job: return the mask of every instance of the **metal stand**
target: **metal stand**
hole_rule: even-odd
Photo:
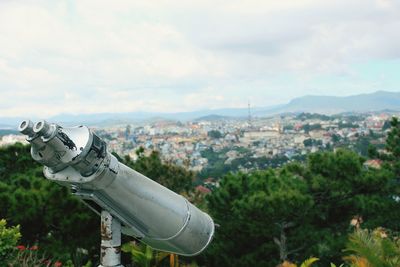
[[[100,263],[99,267],[124,267],[121,263],[121,225],[119,221],[115,218],[113,218],[111,214],[107,211],[103,210],[101,213],[101,244]]]

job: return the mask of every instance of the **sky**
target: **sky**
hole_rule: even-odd
[[[296,97],[307,95],[329,95],[342,96],[374,92],[378,90],[400,92],[400,0],[279,0],[192,0],[188,1],[168,0],[141,1],[135,0],[81,0],[77,1],[11,0],[0,0],[0,117],[30,116],[46,117],[62,113],[80,114],[87,113],[146,111],[151,112],[176,112],[231,107],[262,106],[271,106],[285,103]]]

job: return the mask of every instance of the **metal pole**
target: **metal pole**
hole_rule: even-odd
[[[100,267],[124,267],[121,263],[121,226],[120,221],[115,218],[107,211],[103,210],[101,213],[101,244],[100,263]]]

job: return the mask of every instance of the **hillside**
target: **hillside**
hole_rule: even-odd
[[[386,110],[400,110],[400,93],[394,92],[379,91],[371,94],[364,94],[344,97],[326,96],[306,96],[294,99],[281,109],[276,111],[280,112],[309,112],[325,114],[335,114],[345,112],[364,112]]]
[[[369,94],[363,94],[343,97],[333,96],[317,96],[311,95],[292,99],[289,103],[282,105],[263,107],[255,107],[251,108],[251,112],[252,116],[260,117],[285,113],[292,113],[305,112],[325,114],[334,114],[346,112],[396,111],[400,111],[400,92],[379,91]],[[46,119],[68,125],[84,124],[91,126],[102,126],[131,123],[146,122],[155,118],[160,119],[185,121],[208,118],[213,120],[219,116],[226,118],[248,117],[248,108],[220,108],[222,109],[203,110],[187,112],[178,112],[174,113],[162,112],[143,112],[113,113],[82,114],[78,115],[72,114],[60,114]],[[19,118],[10,118],[0,117],[0,129],[15,129],[17,124],[23,119]]]

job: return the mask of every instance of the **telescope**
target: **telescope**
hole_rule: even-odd
[[[23,120],[19,126],[19,130],[22,134],[27,135],[27,140],[31,145],[31,155],[34,160],[44,165],[44,175],[48,179],[71,189],[72,194],[81,199],[87,206],[101,217],[101,245],[100,266],[106,267],[113,266],[122,266],[120,258],[121,233],[134,237],[155,249],[186,256],[193,256],[202,252],[211,242],[214,232],[214,223],[210,216],[196,207],[183,197],[121,163],[107,149],[106,143],[86,126],[68,127],[62,127],[54,123],[49,123],[43,120],[35,123],[29,120]]]

